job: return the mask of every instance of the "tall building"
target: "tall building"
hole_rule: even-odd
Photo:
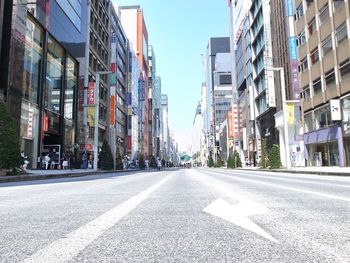
[[[127,154],[131,160],[137,158],[137,154],[140,148],[139,142],[140,142],[139,138],[140,134],[139,123],[139,90],[139,83],[141,70],[136,56],[132,48],[129,52],[128,83],[127,105],[128,109],[127,114],[128,112],[128,117],[127,126],[128,130],[127,143],[126,142],[127,148]]]
[[[69,5],[67,1],[49,1],[28,2],[13,0],[15,1],[5,1],[3,8],[3,25],[1,61],[0,89],[5,96],[7,106],[14,119],[20,135],[21,148],[30,159],[30,168],[41,168],[41,157],[50,152],[52,159],[57,165],[64,153],[77,157],[77,115],[79,76],[79,72],[83,69],[85,53],[87,11],[87,0],[78,1],[74,6]]]
[[[274,73],[271,69],[273,65],[272,50],[272,46],[270,18],[270,1],[266,0],[253,0],[249,9],[250,31],[250,39],[252,55],[251,57],[252,63],[252,83],[254,95],[255,113],[254,117],[256,124],[255,133],[257,141],[257,150],[258,158],[261,156],[259,142],[261,139],[265,139],[269,150],[272,146],[272,144],[278,144],[278,133],[275,127],[275,120],[274,115],[276,112],[276,104],[274,80]]]
[[[203,157],[202,146],[204,138],[203,133],[203,121],[201,108],[201,104],[199,103],[196,110],[193,122],[192,130],[191,134],[192,144],[192,155],[193,161],[195,166],[202,166],[203,162]]]
[[[162,116],[161,131],[161,135],[163,144],[161,147],[160,153],[160,157],[165,160],[169,160],[170,154],[170,145],[169,134],[168,113],[168,96],[165,94],[161,94],[161,102]]]
[[[150,104],[149,113],[150,113],[149,120],[149,138],[151,150],[151,154],[156,157],[159,156],[159,134],[158,136],[159,129],[159,125],[160,117],[159,113],[160,105],[160,96],[161,92],[160,87],[160,78],[156,76],[156,59],[154,50],[153,46],[149,45],[148,48],[149,72],[148,80],[149,86],[149,100]]]
[[[85,48],[85,60],[81,63],[83,64],[79,90],[79,123],[80,131],[79,135],[80,151],[87,151],[88,155],[92,157],[94,148],[95,126],[95,118],[94,116],[95,108],[91,106],[87,107],[88,104],[94,104],[96,100],[94,93],[94,87],[96,80],[96,72],[105,72],[110,70],[110,9],[112,6],[109,0],[100,1],[96,0],[92,0],[87,3],[87,17],[84,21],[88,28],[85,30],[87,41]],[[98,144],[96,147],[100,148],[104,139],[109,140],[109,115],[110,77],[106,74],[100,75],[99,90],[99,97]],[[66,1],[65,6],[69,7],[71,5]]]
[[[274,68],[284,68],[284,78],[285,82],[283,86],[281,82],[280,73],[275,71],[274,77],[275,81],[276,107],[277,114],[275,114],[276,126],[279,132],[279,140],[281,160],[283,166],[288,167],[291,165],[290,158],[293,154],[293,166],[301,166],[305,165],[304,156],[304,149],[300,109],[300,86],[298,76],[298,70],[297,49],[294,25],[294,5],[293,1],[281,1],[275,0],[271,2],[271,16],[273,63]],[[284,122],[285,114],[292,111],[289,115],[288,122]],[[282,88],[284,87],[285,98],[282,98]]]
[[[111,42],[111,49],[110,53],[111,57],[111,68],[112,73],[110,77],[110,84],[109,105],[108,109],[109,113],[109,122],[110,138],[109,140],[113,154],[117,153],[123,156],[126,154],[127,124],[127,94],[128,88],[129,52],[128,48],[129,44],[125,33],[122,27],[120,19],[120,9],[111,6],[110,10]]]
[[[350,5],[349,1],[331,1],[321,0],[307,1],[295,0],[295,25],[298,47],[299,75],[302,97],[301,101],[304,129],[305,157],[308,166],[350,166],[350,73],[350,47],[349,32]]]
[[[210,38],[208,44],[207,48],[205,61],[206,83],[206,89],[207,87],[206,96],[206,103],[205,112],[206,116],[204,116],[205,124],[204,122],[205,131],[208,135],[209,147],[208,151],[210,154],[214,154],[215,138],[215,129],[216,125],[215,121],[215,117],[214,86],[215,88],[214,79],[215,69],[216,53],[230,53],[230,41],[228,37],[219,37],[217,38]]]
[[[143,11],[139,6],[121,6],[121,18],[122,24],[131,46],[135,53],[139,63],[141,71],[139,85],[139,96],[138,96],[140,104],[139,110],[140,134],[141,132],[140,141],[140,146],[139,150],[148,158],[151,154],[152,147],[149,146],[153,143],[149,141],[149,123],[151,123],[149,111],[150,107],[149,102],[149,89],[148,78],[149,74],[148,55],[148,34],[146,24],[144,20]]]

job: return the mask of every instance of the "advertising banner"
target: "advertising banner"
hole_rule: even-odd
[[[95,101],[94,94],[95,83],[94,82],[90,82],[88,88],[88,95],[87,104],[90,105],[94,105]],[[93,127],[94,125],[95,116],[94,118],[95,113],[95,110],[93,106],[91,106],[87,108],[87,120],[88,122],[90,127]]]
[[[294,124],[295,117],[294,115],[295,105],[293,104],[286,104],[287,116],[287,123],[290,125]]]
[[[287,16],[294,16],[294,0],[286,0],[286,6]]]
[[[116,88],[115,86],[111,86],[110,95],[110,125],[113,126],[115,125],[115,94]]]

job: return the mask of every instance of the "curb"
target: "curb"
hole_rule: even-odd
[[[89,171],[77,173],[52,174],[42,175],[34,175],[30,174],[14,176],[0,176],[0,183],[6,183],[13,182],[39,180],[52,179],[67,178],[82,177],[91,175],[106,174],[123,173],[138,172],[143,170],[119,170],[105,171],[101,170],[99,171]]]
[[[249,169],[241,168],[238,170],[245,171],[255,171],[260,172],[258,171],[264,172],[277,173],[281,173],[300,174],[310,174],[324,176],[350,176],[350,172],[341,172],[323,171],[313,171],[297,170],[293,170],[275,169]]]

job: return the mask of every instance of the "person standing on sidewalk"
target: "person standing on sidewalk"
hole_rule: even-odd
[[[157,168],[159,172],[161,170],[161,166],[162,166],[160,158],[158,156],[157,161]]]

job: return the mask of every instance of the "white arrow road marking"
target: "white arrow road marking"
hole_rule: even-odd
[[[238,204],[232,205],[227,202],[221,198],[218,199],[208,206],[203,211],[210,214],[221,218],[237,225],[243,228],[262,236],[267,239],[274,242],[279,243],[278,241],[266,232],[256,224],[250,219],[247,217],[250,216],[265,213],[269,211],[266,207],[245,197],[234,192],[230,189],[227,189],[227,186],[223,186],[221,181],[212,178],[202,173],[198,173],[196,170],[191,173],[199,177],[201,181],[209,187],[215,188],[226,195],[233,198],[238,201]]]
[[[203,211],[207,213],[218,217],[228,221],[241,227],[257,234],[269,240],[274,242],[279,243],[278,241],[261,228],[250,219],[249,220],[248,216],[256,214],[260,214],[262,212],[266,212],[267,208],[262,209],[262,205],[258,204],[255,206],[254,202],[249,203],[240,203],[236,205],[232,205],[227,202],[221,198],[219,198],[204,209]]]
[[[147,189],[101,215],[92,221],[70,233],[67,236],[55,241],[46,247],[42,249],[23,261],[26,263],[53,263],[66,262],[71,260],[90,244],[129,213],[139,205],[170,178],[174,173],[173,174],[160,181]]]

